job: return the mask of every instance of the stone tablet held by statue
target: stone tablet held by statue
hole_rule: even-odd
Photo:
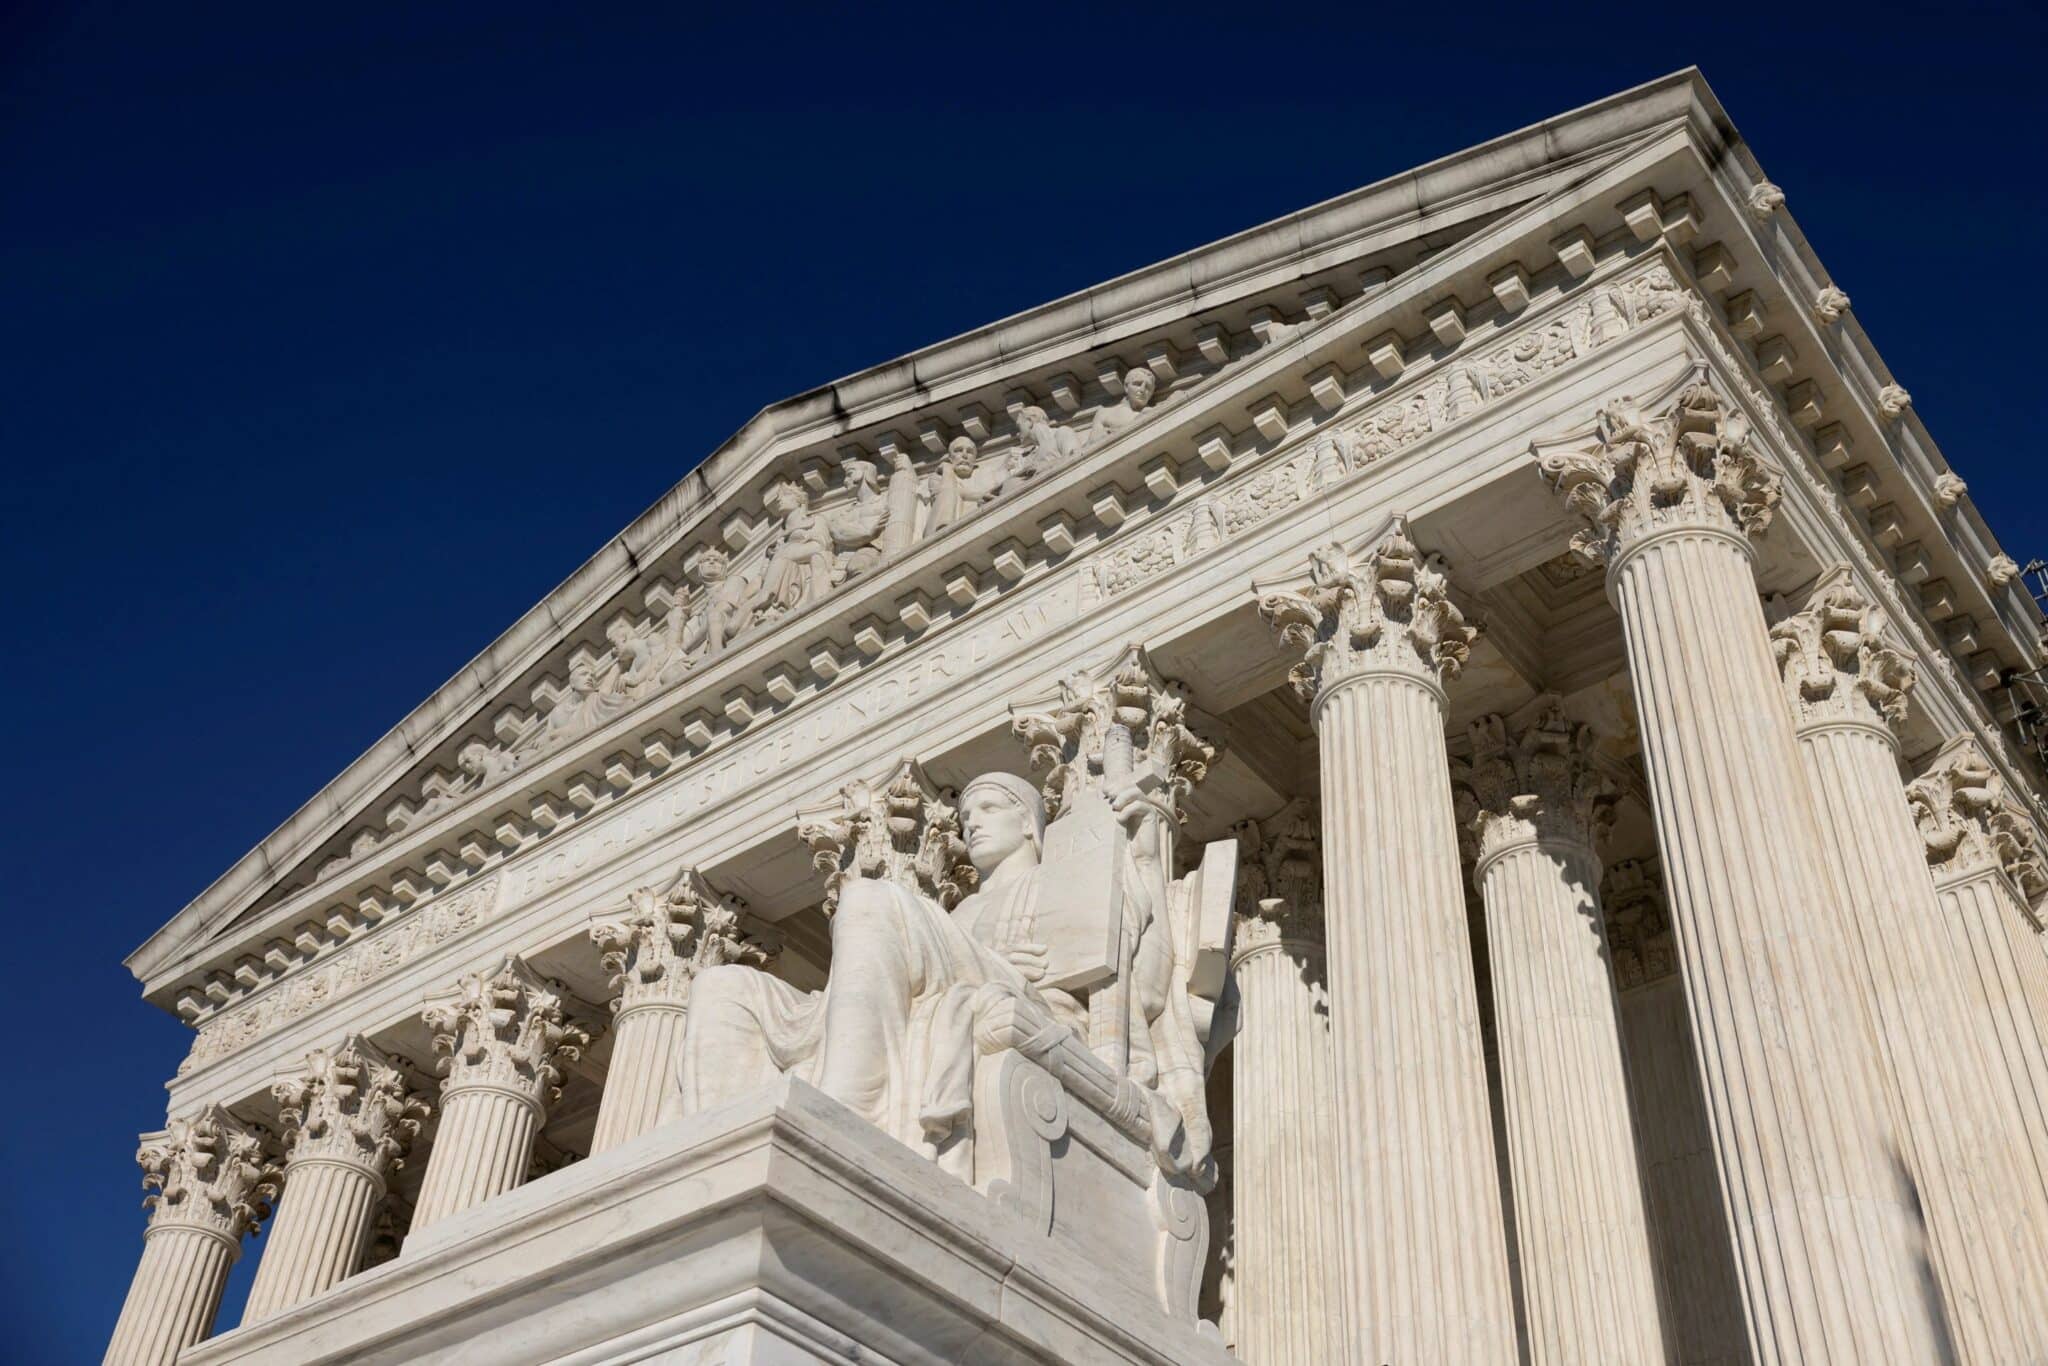
[[[1107,799],[1092,789],[1084,789],[1046,829],[1042,881],[1029,938],[1048,947],[1048,967],[1041,986],[1072,992],[1086,991],[1113,979],[1119,971],[1126,833]]]

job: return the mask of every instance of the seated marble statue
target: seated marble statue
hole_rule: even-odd
[[[975,1024],[986,1011],[1019,1003],[1087,1042],[1088,1008],[1072,994],[1042,986],[1049,951],[1031,935],[1045,880],[1059,872],[1040,863],[1046,836],[1046,809],[1035,786],[1001,772],[976,778],[960,793],[959,809],[969,857],[979,876],[976,890],[951,911],[897,881],[855,877],[842,884],[833,920],[831,973],[823,991],[805,992],[755,969],[720,965],[695,979],[679,1071],[681,1113],[696,1113],[787,1073],[808,1081],[907,1145],[949,1166],[947,1150],[966,1130],[974,1096]],[[1185,1008],[1172,1009],[1177,981],[1171,916],[1152,913],[1166,903],[1164,879],[1136,864],[1157,848],[1163,810],[1134,790],[1115,802],[1116,817],[1132,830],[1133,861],[1120,913],[1132,944],[1126,1072],[1153,1113],[1156,1144],[1179,1165],[1209,1171],[1209,1130],[1201,1094],[1202,1050]]]

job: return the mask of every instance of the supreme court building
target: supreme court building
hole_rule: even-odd
[[[2013,680],[2044,663],[2036,604],[1820,256],[1702,79],[1686,71],[766,408],[128,958],[146,996],[196,1030],[140,1161],[153,1196],[108,1362],[121,1366],[341,1363],[911,1362],[1384,1363],[2048,1361],[2048,788],[2014,710]],[[246,1246],[258,1260],[241,1324],[215,1331],[226,1271]]]

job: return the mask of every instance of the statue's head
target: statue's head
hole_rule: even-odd
[[[848,458],[841,464],[844,483],[847,488],[857,490],[875,485],[878,477],[877,468],[871,461],[858,458]]]
[[[606,638],[614,648],[622,648],[632,639],[633,631],[623,619],[615,619],[607,625],[605,632]]]
[[[947,456],[948,463],[963,467],[972,467],[977,457],[977,444],[967,435],[955,437],[948,447]]]
[[[1143,409],[1150,401],[1156,390],[1157,379],[1149,369],[1135,368],[1126,373],[1123,379],[1125,397],[1134,411]]]
[[[1031,782],[1007,773],[989,773],[972,780],[960,794],[959,809],[970,859],[979,873],[986,875],[1029,846],[1033,863],[1042,851],[1046,821],[1044,804],[1037,788]]]

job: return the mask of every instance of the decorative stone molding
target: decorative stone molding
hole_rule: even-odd
[[[2009,804],[2004,781],[1970,738],[1961,736],[1944,748],[1927,770],[1905,790],[1936,876],[1945,880],[1996,871],[2011,879],[2026,905],[2035,909],[2036,928],[2040,928],[2041,907],[2048,896],[2048,860],[2025,818]]]
[[[1855,581],[1848,565],[1836,565],[1823,573],[1800,610],[1774,624],[1770,636],[1789,703],[1800,727],[1857,722],[1883,729],[1889,737],[1905,717],[1919,676],[1911,661],[1883,636],[1883,617]]]
[[[1934,484],[1935,497],[1943,509],[1954,509],[1968,492],[1968,487],[1964,480],[1952,472],[1944,472],[1936,477]]]
[[[1987,583],[1997,589],[2007,588],[2020,577],[2021,570],[2018,564],[2008,555],[2001,553],[1992,558],[1986,567],[1985,574]]]
[[[797,836],[813,849],[813,866],[826,877],[824,908],[829,916],[836,908],[841,888],[849,878],[874,878],[896,881],[951,908],[974,886],[977,875],[968,857],[952,793],[933,784],[917,761],[907,758],[878,783],[858,779],[845,785],[828,804],[799,811]]]
[[[1371,673],[1407,673],[1438,687],[1460,675],[1478,631],[1450,598],[1448,579],[1440,557],[1422,553],[1408,535],[1406,518],[1397,515],[1364,553],[1356,555],[1336,541],[1311,554],[1310,580],[1305,587],[1276,591],[1258,588],[1258,608],[1283,643],[1304,653],[1288,675],[1299,693],[1313,705],[1346,680]]]
[[[1625,990],[1669,977],[1678,971],[1676,948],[1660,880],[1652,860],[1621,860],[1608,869],[1601,889],[1609,946],[1617,988]]]
[[[1218,748],[1191,729],[1192,712],[1184,686],[1164,679],[1140,645],[1129,645],[1107,668],[1095,671],[1076,669],[1061,679],[1052,696],[1011,708],[1013,733],[1030,745],[1031,766],[1047,770],[1042,789],[1048,817],[1055,817],[1085,788],[1115,797],[1105,786],[1106,772],[1117,762],[1125,763],[1129,782],[1147,781],[1166,806],[1179,815],[1179,799],[1206,775]],[[1110,753],[1116,747],[1128,747],[1119,760]]]
[[[1573,721],[1564,711],[1561,697],[1546,694],[1529,703],[1511,719],[1489,714],[1468,725],[1472,757],[1453,771],[1464,817],[1476,841],[1475,854],[1481,879],[1486,865],[1507,849],[1534,843],[1564,842],[1594,852],[1612,824],[1619,789],[1593,762],[1596,736],[1591,726]]]
[[[1233,829],[1239,851],[1236,909],[1238,920],[1234,957],[1237,962],[1268,946],[1286,943],[1320,946],[1324,937],[1324,916],[1321,821],[1315,801],[1296,797],[1268,818],[1241,820]]]
[[[270,1135],[261,1127],[238,1119],[221,1105],[209,1104],[190,1116],[171,1119],[165,1130],[144,1137],[136,1157],[144,1172],[145,1206],[151,1210],[150,1231],[179,1226],[209,1233],[237,1248],[242,1235],[257,1231],[279,1189],[279,1173],[268,1151]]]
[[[1848,312],[1851,306],[1850,296],[1835,286],[1828,285],[1818,289],[1811,306],[1815,317],[1822,325],[1832,325]]]
[[[588,1009],[575,1010],[568,992],[536,973],[521,957],[509,954],[495,969],[463,976],[451,997],[428,1008],[421,1017],[433,1032],[433,1048],[442,1056],[443,1094],[462,1089],[489,1089],[515,1095],[539,1110],[558,1099],[563,1063],[577,1059],[592,1036],[577,1017],[588,1018]]]
[[[1622,397],[1601,406],[1596,422],[1592,447],[1536,448],[1537,467],[1588,525],[1573,537],[1573,550],[1591,563],[1607,562],[1661,531],[1680,528],[1716,529],[1747,538],[1759,535],[1769,526],[1781,497],[1781,472],[1755,439],[1745,418],[1711,386],[1701,363],[1664,412],[1652,418],[1632,398]]]
[[[1902,386],[1895,383],[1888,383],[1879,388],[1876,398],[1879,409],[1888,420],[1899,420],[1910,406],[1912,401],[1910,393]]]
[[[315,1049],[297,1074],[274,1085],[289,1163],[320,1161],[347,1163],[380,1178],[403,1164],[403,1156],[430,1111],[425,1101],[413,1093],[405,1071],[358,1033],[333,1050]]]
[[[1766,221],[1786,203],[1786,196],[1778,186],[1765,179],[1752,187],[1747,196],[1747,202],[1753,217],[1760,222]]]
[[[766,950],[746,939],[739,928],[743,905],[737,897],[715,891],[695,869],[684,868],[666,891],[644,886],[629,893],[625,912],[594,923],[588,933],[602,951],[601,960],[616,994],[610,1008],[617,1015],[648,1005],[681,1006],[687,1002],[691,981],[699,970],[728,963],[762,964],[769,956]]]

